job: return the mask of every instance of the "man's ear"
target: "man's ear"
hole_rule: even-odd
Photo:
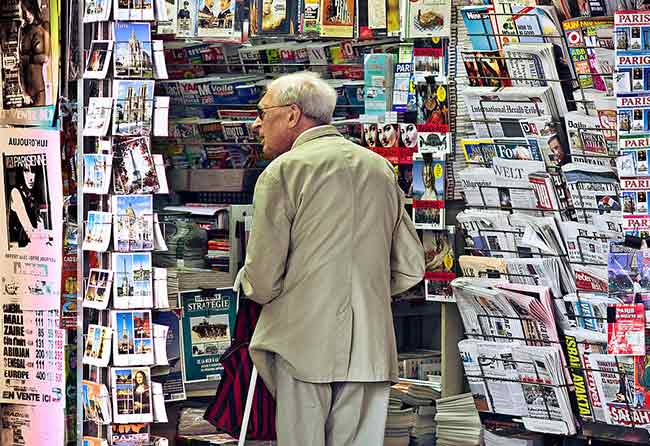
[[[290,107],[288,128],[295,128],[298,124],[302,116],[302,111],[295,105],[291,105]]]

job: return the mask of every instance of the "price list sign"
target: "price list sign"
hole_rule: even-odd
[[[0,403],[17,403],[37,406],[46,405],[58,405],[62,407],[65,403],[64,350],[64,330],[59,328],[59,310],[23,310],[19,304],[4,304],[1,308],[2,345],[1,358]]]

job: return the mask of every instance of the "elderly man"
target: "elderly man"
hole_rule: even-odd
[[[276,398],[278,446],[378,446],[383,444],[390,384],[398,379],[396,344],[391,309],[391,295],[405,291],[421,281],[424,273],[423,249],[413,225],[404,209],[404,199],[391,165],[378,155],[345,139],[330,123],[336,103],[336,92],[314,74],[305,72],[286,75],[273,81],[257,107],[258,117],[253,126],[262,139],[264,157],[273,160],[258,179],[254,196],[252,228],[245,265],[237,277],[247,297],[264,306],[250,346],[251,355],[260,375]]]

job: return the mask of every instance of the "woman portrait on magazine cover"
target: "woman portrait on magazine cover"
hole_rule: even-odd
[[[20,47],[21,66],[24,96],[27,105],[40,106],[47,105],[46,89],[45,68],[49,61],[50,49],[50,35],[41,16],[41,10],[37,0],[21,0],[23,23],[21,30]]]
[[[137,414],[147,414],[151,412],[150,407],[150,388],[148,383],[146,374],[140,370],[134,374],[135,383],[135,387],[133,391],[134,407],[134,412]]]
[[[45,223],[40,213],[41,207],[46,207],[46,203],[44,203],[37,192],[41,186],[36,166],[24,165],[16,168],[14,184],[8,184],[9,191],[7,199],[9,216],[8,220],[9,230],[8,232],[10,248],[13,244],[21,248],[25,247],[30,243],[35,232],[39,230],[45,229]],[[8,178],[6,170],[4,178]]]

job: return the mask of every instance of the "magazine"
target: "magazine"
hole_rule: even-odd
[[[506,66],[506,62],[499,52],[495,51],[476,51],[462,50],[461,55],[470,86],[497,87],[503,87],[512,85],[511,77]]]
[[[107,308],[112,288],[113,275],[113,271],[109,270],[92,268],[90,271],[83,302],[83,307],[99,309],[100,310]]]
[[[121,194],[154,193],[158,192],[160,186],[158,180],[154,161],[150,151],[151,140],[146,137],[138,137],[140,138],[119,139],[114,147],[113,170],[113,186],[115,193]]]
[[[444,229],[445,223],[444,201],[445,195],[445,160],[437,160],[417,154],[413,154],[413,221],[416,228],[423,229]]]
[[[114,215],[114,239],[113,243],[116,250],[120,252],[141,251],[151,251],[154,249],[153,206],[153,195],[112,195],[112,207]]]
[[[112,59],[113,50],[114,44],[114,40],[92,40],[88,54],[88,58],[86,62],[86,70],[84,73],[83,78],[88,79],[105,79]]]
[[[155,367],[152,371],[152,375],[156,381],[161,383],[163,387],[164,401],[171,401],[186,400],[185,382],[183,381],[181,340],[180,310],[176,310],[160,311],[154,312],[153,316],[155,325],[162,325],[168,328],[165,342],[166,346],[166,354],[168,362],[168,367]]]
[[[181,323],[182,327],[183,363],[183,381],[187,383],[214,380],[218,380],[222,371],[222,366],[217,360],[230,346],[236,310],[235,294],[232,288],[221,288],[179,292],[179,303],[183,311]]]
[[[115,22],[113,28],[115,42],[113,54],[114,55],[113,70],[115,78],[134,78],[149,79],[154,77],[153,67],[154,63],[153,43],[151,37],[151,29],[149,23],[128,22]]]
[[[448,302],[453,300],[450,282],[456,278],[454,255],[454,250],[455,226],[447,226],[445,231],[433,231],[425,230],[422,234],[422,239],[425,255],[425,296],[426,300]]]
[[[84,353],[82,363],[99,367],[107,367],[110,360],[112,331],[110,327],[104,327],[99,325],[89,324],[86,336]]]
[[[355,13],[355,5],[353,1],[349,0],[322,0],[320,5],[321,19],[321,38],[352,38],[354,33]],[[397,27],[399,27],[399,20],[397,20]],[[391,5],[389,1],[389,11]],[[269,18],[273,21],[273,16]],[[390,25],[390,17],[389,19],[389,27]]]
[[[82,382],[82,402],[84,410],[84,418],[90,421],[100,424],[110,424],[112,420],[111,415],[111,410],[109,400],[109,394],[106,385],[84,380]]]
[[[151,253],[112,253],[112,264],[115,272],[113,296],[113,307],[121,309],[136,308],[151,308],[153,304],[152,275]]]
[[[107,252],[111,238],[111,230],[112,214],[109,212],[89,211],[87,216],[86,231],[84,236],[83,249],[84,250],[100,252]]]
[[[615,355],[635,355],[633,356],[645,355],[645,310],[643,304],[615,304],[608,307],[607,315],[608,333],[607,353]]]
[[[125,311],[113,310],[111,314],[112,326],[115,333],[113,345],[113,364],[118,366],[133,365],[148,365],[154,363],[152,323],[151,322],[151,310]]]
[[[113,158],[111,155],[95,154],[83,154],[84,169],[83,192],[86,194],[94,194],[105,195],[109,193],[109,188],[110,184]]]
[[[494,5],[481,5],[479,6],[466,6],[461,9],[461,13],[467,33],[470,39],[472,49],[476,51],[496,51],[500,49],[497,43],[496,33],[492,26],[490,14],[494,13]]]
[[[150,371],[149,367],[131,367],[127,368],[113,368],[110,370],[114,418],[114,422],[122,424],[129,423],[147,423],[153,421],[152,389]]]
[[[224,39],[233,39],[235,36],[235,21],[237,4],[236,0],[219,0],[218,2],[214,0],[198,0],[197,3],[198,18],[197,23],[197,36]],[[280,2],[273,2],[271,8],[273,14],[277,12],[279,8]],[[266,7],[261,9],[266,11]]]
[[[154,97],[154,81],[130,80],[118,80],[114,82],[113,90],[114,105],[113,114],[113,125],[112,134],[115,136],[147,136],[151,134],[153,121]]]
[[[562,23],[578,80],[582,88],[593,88],[599,91],[613,92],[612,80],[612,75],[614,68],[614,56],[613,21],[612,17],[592,17],[588,18],[578,18],[566,20]]]
[[[451,35],[451,15],[452,13],[451,0],[416,0],[418,1],[406,3],[406,11],[403,13],[406,21],[406,26],[402,28],[402,37],[406,39],[413,38],[448,37]]]

